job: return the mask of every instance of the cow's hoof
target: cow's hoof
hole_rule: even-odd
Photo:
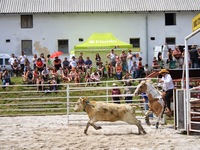
[[[85,132],[84,130],[84,134],[87,135],[88,135],[86,130]]]
[[[98,130],[103,129],[101,128],[103,127],[99,126],[95,129]]]

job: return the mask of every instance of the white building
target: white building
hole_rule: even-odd
[[[143,59],[143,63],[151,63],[153,58],[153,51],[154,47],[167,43],[172,46],[179,44],[184,44],[184,37],[192,32],[192,18],[200,13],[200,0],[0,0],[0,53],[13,53],[18,57],[23,49],[27,55],[32,58],[33,54],[39,54],[41,53],[50,54],[58,50],[65,52],[62,57],[70,55],[70,50],[74,49],[74,46],[83,42],[93,33],[98,33],[111,32],[119,39],[124,42],[131,43],[136,47],[140,48]],[[197,35],[189,41],[189,44],[195,44],[200,45],[200,35]]]

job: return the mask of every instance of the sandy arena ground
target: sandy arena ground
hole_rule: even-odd
[[[69,119],[86,119],[83,121],[71,121],[67,125],[67,116],[37,116],[15,117],[0,117],[0,150],[195,150],[200,149],[200,136],[189,136],[180,134],[180,131],[174,130],[172,125],[161,125],[159,129],[155,130],[155,126],[148,126],[142,121],[143,126],[147,133],[146,135],[137,135],[137,130],[136,126],[126,124],[121,122],[111,123],[97,123],[102,126],[102,130],[96,130],[90,127],[88,131],[88,135],[84,135],[83,131],[85,127],[87,116],[75,116],[71,115]]]

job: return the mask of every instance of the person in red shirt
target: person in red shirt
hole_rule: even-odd
[[[116,65],[116,75],[118,80],[121,80],[122,78],[122,66],[120,62],[119,61]]]
[[[138,63],[137,67],[138,65],[137,73],[137,78],[142,78],[142,76],[144,72],[144,66],[142,64],[142,58],[140,56]]]
[[[36,66],[39,72],[41,73],[43,70],[44,65],[41,59],[42,58],[38,58],[36,62]]]

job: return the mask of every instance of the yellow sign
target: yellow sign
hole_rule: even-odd
[[[200,28],[200,14],[199,14],[193,18],[192,21],[192,30],[193,32],[198,29]]]

